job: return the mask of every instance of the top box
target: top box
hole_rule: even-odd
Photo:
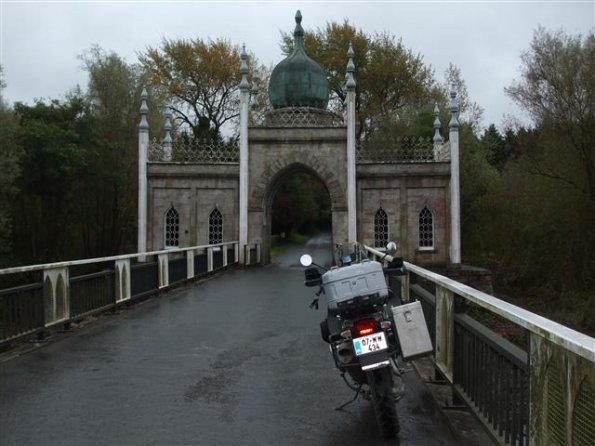
[[[338,303],[360,296],[372,295],[378,293],[378,299],[385,299],[388,295],[388,290],[381,263],[374,261],[366,261],[348,266],[333,269],[323,274],[322,278],[322,282],[325,292],[328,308],[331,310],[337,309]]]

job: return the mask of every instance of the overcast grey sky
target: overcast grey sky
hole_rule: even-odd
[[[115,52],[130,62],[136,62],[136,53],[150,46],[158,46],[162,38],[209,38],[226,37],[236,44],[244,43],[264,64],[273,64],[283,59],[279,48],[280,30],[293,31],[295,10],[302,9],[304,29],[311,30],[324,26],[329,21],[341,22],[346,18],[354,25],[368,33],[387,31],[402,38],[406,47],[423,56],[425,62],[434,68],[437,79],[441,81],[450,62],[460,67],[472,98],[485,109],[483,125],[491,123],[501,124],[505,115],[520,115],[502,89],[519,77],[520,53],[528,48],[534,30],[540,25],[553,30],[562,28],[570,34],[586,33],[595,26],[595,8],[593,0],[569,1],[296,1],[263,2],[259,1],[124,1],[120,0],[96,1],[46,1],[0,0],[0,58],[7,86],[2,95],[10,103],[17,101],[32,103],[35,98],[62,98],[66,92],[78,84],[85,88],[87,76],[81,69],[77,56],[94,44]]]

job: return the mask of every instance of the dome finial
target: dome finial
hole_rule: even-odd
[[[295,17],[296,24],[294,32],[294,36],[297,44],[297,43],[302,44],[302,39],[304,35],[304,31],[301,25],[302,20],[302,16],[300,10],[297,10]]]
[[[294,34],[294,45],[292,53],[277,65],[271,74],[269,82],[269,97],[271,104],[275,109],[287,107],[308,107],[326,109],[329,95],[327,75],[321,66],[307,55],[304,46],[304,31],[301,25],[302,17],[301,13],[298,9],[295,16],[296,24]]]

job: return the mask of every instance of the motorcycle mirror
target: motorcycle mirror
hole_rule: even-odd
[[[300,262],[302,266],[307,267],[311,265],[313,261],[312,257],[308,254],[303,254],[300,258]]]
[[[386,248],[386,252],[391,256],[396,253],[398,249],[398,244],[393,241],[391,241],[387,243]]]

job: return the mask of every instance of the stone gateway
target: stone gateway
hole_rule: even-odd
[[[458,131],[456,93],[451,92],[451,117],[449,142],[443,142],[436,106],[435,133],[433,140],[403,138],[397,146],[367,147],[355,144],[355,64],[351,47],[347,53],[346,105],[343,117],[327,110],[329,93],[327,77],[321,66],[308,56],[303,41],[302,15],[297,11],[293,52],[276,66],[269,81],[269,99],[272,109],[258,123],[250,112],[250,92],[246,51],[242,51],[240,94],[240,130],[239,147],[221,143],[206,143],[194,148],[172,143],[170,117],[166,116],[164,142],[150,141],[146,121],[146,93],[144,93],[139,130],[139,252],[175,247],[203,245],[239,240],[240,246],[240,262],[248,262],[248,250],[256,248],[263,263],[270,262],[271,230],[271,209],[275,193],[289,175],[298,172],[308,173],[323,183],[330,197],[333,243],[359,242],[382,248],[389,239],[399,241],[404,258],[418,264],[460,264],[458,192]]]

